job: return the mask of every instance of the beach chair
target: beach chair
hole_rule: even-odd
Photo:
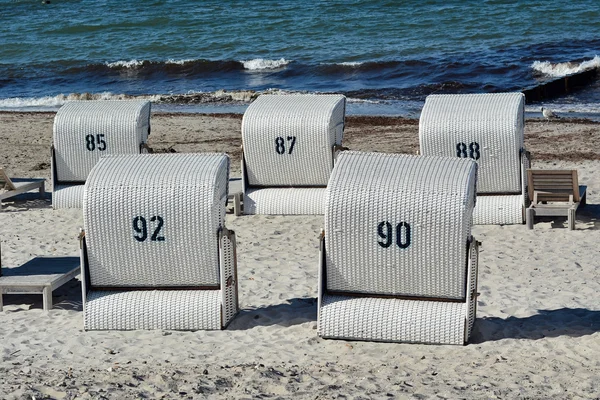
[[[479,243],[471,236],[471,221],[475,198],[477,163],[467,159],[374,153],[344,152],[339,155],[327,189],[324,232],[321,241],[318,296],[318,334],[324,338],[417,343],[462,344],[467,342],[475,319]]]
[[[421,115],[419,125],[420,154],[474,159],[478,164],[478,200],[473,214],[474,224],[521,224],[525,222],[525,209],[528,205],[526,170],[530,164],[529,154],[524,147],[524,97],[522,93],[498,93],[494,94],[429,95],[426,99]]]
[[[344,130],[345,104],[345,97],[341,95],[260,95],[248,108],[244,114],[242,122],[242,135],[243,147],[242,166],[243,192],[234,196],[234,209],[236,215],[246,214],[323,214],[323,196],[334,162],[335,154],[341,144]],[[243,197],[243,210],[240,208]]]
[[[51,173],[53,188],[52,202],[53,208],[81,208],[82,204],[84,184],[89,173],[101,156],[112,154],[137,154],[146,152],[146,144],[150,129],[151,103],[147,101],[127,100],[101,101],[76,101],[68,102],[59,109],[54,120],[53,144],[51,151]]]
[[[578,181],[577,170],[537,170],[527,169],[529,196],[532,201],[527,211],[527,225],[529,229],[533,229],[535,216],[566,216],[568,219],[569,230],[575,230],[575,215],[579,205],[586,205],[586,186],[579,186]]]
[[[238,295],[236,261],[235,233],[225,227],[225,211],[228,192],[229,158],[224,154],[143,154],[139,155],[120,155],[103,157],[92,170],[85,185],[83,208],[84,231],[81,236],[81,254],[84,326],[86,330],[123,330],[146,329],[192,330],[216,330],[225,328],[238,311]]]
[[[41,198],[43,198],[45,191],[45,179],[27,178],[10,178],[4,168],[0,168],[0,190],[0,211],[1,209],[1,201],[33,190],[38,190]]]

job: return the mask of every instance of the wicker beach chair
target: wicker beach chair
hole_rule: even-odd
[[[339,155],[328,186],[325,216],[325,227],[321,242],[318,299],[318,334],[325,338],[419,343],[462,344],[467,342],[475,319],[478,253],[478,242],[471,236],[471,221],[474,204],[477,166],[472,160],[375,153],[344,152]]]
[[[4,168],[0,168],[0,211],[1,209],[1,201],[33,190],[38,190],[40,197],[43,197],[45,193],[45,179],[31,178],[13,178],[9,177]]]
[[[242,164],[243,193],[234,196],[234,207],[236,215],[242,215],[241,202],[243,196],[243,214],[323,214],[323,201],[325,190],[334,162],[335,154],[342,141],[344,128],[345,106],[345,97],[341,95],[260,95],[248,108],[244,114],[242,124],[243,155]]]
[[[77,101],[69,102],[62,106],[57,113],[54,122],[51,174],[53,186],[52,204],[55,209],[64,208],[81,208],[82,204],[84,184],[89,173],[101,156],[112,154],[138,154],[145,151],[150,128],[151,103],[147,101],[128,100],[124,101]]]
[[[474,224],[522,224],[525,220],[525,209],[528,203],[526,171],[530,163],[529,154],[524,148],[524,96],[520,93],[500,93],[496,94],[434,95],[427,97],[421,115],[419,125],[420,154],[474,159],[479,164],[477,186],[478,200],[474,212]]]
[[[215,330],[225,328],[238,311],[235,234],[224,226],[228,186],[229,158],[224,154],[144,154],[108,156],[101,159],[91,172],[85,186],[83,210],[84,222],[81,244],[84,327],[89,330],[169,329],[174,330]]]

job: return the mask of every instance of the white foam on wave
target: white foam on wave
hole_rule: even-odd
[[[532,64],[531,68],[545,75],[552,77],[561,77],[595,68],[600,68],[600,56],[596,55],[593,59],[578,63],[567,62],[565,63],[553,63],[546,61],[536,61]]]
[[[245,69],[250,70],[262,70],[277,69],[282,68],[289,64],[291,61],[281,58],[278,60],[274,60],[264,59],[260,58],[260,59],[245,60],[241,60],[240,63],[242,63]]]
[[[110,68],[135,68],[143,65],[144,61],[142,60],[132,59],[134,60],[125,61],[123,60],[109,63],[108,61],[104,64]]]
[[[38,109],[54,109],[64,105],[67,101],[84,100],[113,100],[140,99],[152,101],[157,101],[161,99],[160,95],[137,96],[133,96],[122,94],[115,94],[108,92],[100,93],[74,93],[66,95],[62,94],[55,96],[31,97],[17,97],[0,99],[0,109],[9,110]]]
[[[362,62],[340,62],[342,63],[338,63],[338,65],[345,66],[356,67],[361,65],[365,63]]]

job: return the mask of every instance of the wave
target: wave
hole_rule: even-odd
[[[134,96],[125,94],[115,94],[108,92],[100,93],[82,93],[60,94],[56,96],[30,97],[17,97],[0,99],[0,109],[15,109],[38,108],[57,108],[70,101],[85,100],[115,100],[138,99],[143,99],[151,101],[160,101],[161,96],[157,95]]]
[[[530,67],[535,71],[543,75],[554,78],[558,78],[577,73],[596,68],[600,68],[600,56],[596,55],[593,59],[585,61],[579,62],[552,63],[548,61],[535,61]]]
[[[277,60],[273,60],[258,58],[260,59],[244,60],[240,61],[244,68],[248,70],[254,71],[259,70],[267,70],[278,69],[282,68],[286,66],[291,62],[283,58]]]

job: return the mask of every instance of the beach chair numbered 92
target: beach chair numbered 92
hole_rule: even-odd
[[[243,199],[243,214],[323,214],[323,201],[326,187],[334,162],[335,154],[342,141],[345,115],[345,97],[341,95],[260,95],[248,108],[244,114],[242,124],[243,155],[242,164],[243,193],[234,196],[234,207],[236,215],[242,215],[241,202]]]
[[[147,101],[127,100],[101,101],[76,101],[68,102],[60,108],[55,117],[54,124],[53,143],[51,151],[51,175],[53,187],[52,203],[54,208],[82,208],[84,184],[91,170],[102,156],[114,154],[137,154],[146,152],[150,125],[151,103]]]
[[[444,157],[428,157],[375,153],[343,152],[339,156],[329,182],[325,214],[325,227],[321,242],[318,302],[318,334],[325,338],[420,343],[463,344],[468,341],[476,314],[478,243],[471,235],[471,220],[474,207],[477,165],[473,160]]]
[[[524,147],[524,97],[522,93],[499,93],[493,94],[430,95],[426,99],[421,115],[419,125],[420,154],[473,159],[479,165],[477,185],[478,201],[474,211],[473,224],[522,224],[525,220],[525,209],[528,204],[526,169],[530,166],[529,154]]]
[[[89,330],[171,329],[176,330],[213,330],[225,328],[238,311],[235,233],[225,228],[224,222],[228,188],[229,158],[223,154],[148,154],[103,157],[92,170],[85,186],[83,210],[85,231],[82,235],[81,243],[84,325]]]

